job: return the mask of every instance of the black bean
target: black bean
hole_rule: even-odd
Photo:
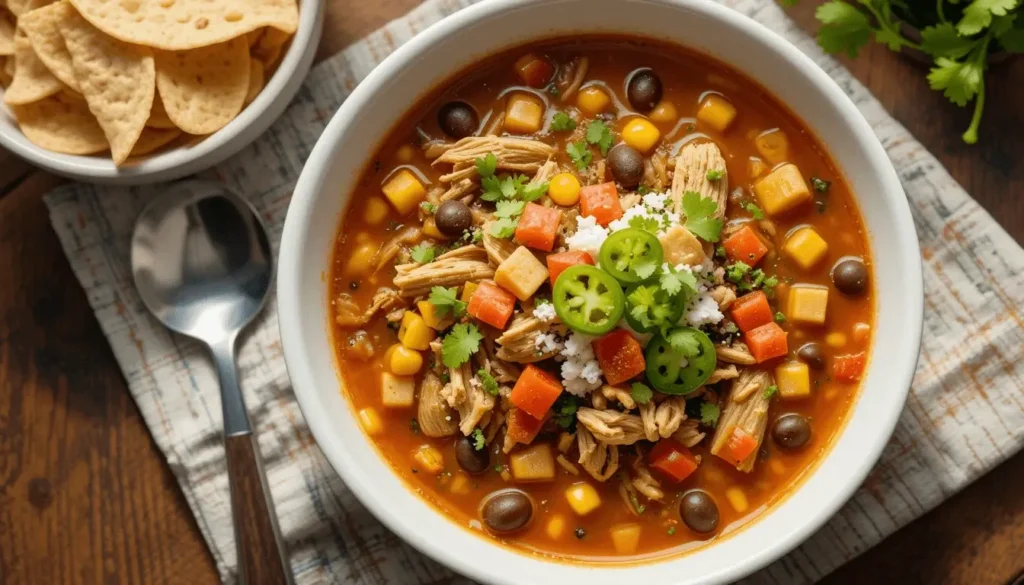
[[[683,521],[688,527],[696,532],[703,534],[714,532],[717,528],[719,521],[719,512],[716,504],[709,494],[702,490],[695,489],[685,493],[680,502],[680,514]]]
[[[467,205],[457,200],[450,200],[441,204],[437,209],[434,216],[435,223],[439,231],[443,234],[450,237],[457,237],[472,226],[472,214]]]
[[[476,450],[474,442],[471,438],[465,436],[461,436],[457,439],[455,448],[456,458],[460,466],[467,472],[471,474],[478,474],[487,470],[490,465],[490,459],[489,452],[487,448]]]
[[[841,261],[835,265],[832,271],[831,277],[834,284],[839,291],[847,295],[854,296],[859,296],[867,290],[868,273],[867,269],[863,262],[858,259],[848,258]]]
[[[619,144],[610,150],[607,157],[607,161],[614,179],[627,189],[633,188],[640,184],[644,171],[644,157],[638,150],[626,144]]]
[[[817,370],[823,370],[825,367],[825,356],[822,346],[816,342],[808,342],[799,348],[796,355],[810,367]]]
[[[512,489],[506,489],[489,495],[483,505],[482,510],[483,521],[490,530],[497,533],[510,533],[524,528],[530,521],[533,515],[533,503],[529,496],[520,490]]]
[[[653,109],[662,98],[663,90],[660,78],[650,69],[645,68],[634,72],[629,79],[627,87],[627,96],[630,103],[637,112],[646,113]]]
[[[772,427],[772,436],[775,443],[781,447],[787,449],[797,449],[804,446],[810,440],[811,434],[811,427],[809,422],[804,416],[794,413],[785,414],[776,419]]]
[[[461,101],[453,101],[442,106],[438,113],[438,122],[441,129],[444,133],[454,138],[462,138],[473,135],[477,130],[479,123],[478,115],[471,105]]]

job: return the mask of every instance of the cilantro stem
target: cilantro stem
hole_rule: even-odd
[[[948,22],[944,14],[944,10],[943,5],[944,0],[936,0],[936,5],[937,15],[941,24],[947,24]]]
[[[921,50],[921,46],[917,43],[911,41],[907,39],[900,33],[898,24],[895,25],[884,18],[880,11],[869,3],[861,1],[861,5],[873,15],[880,28],[891,33],[900,45],[917,50]]]
[[[992,37],[992,33],[990,30],[984,38],[981,45],[975,49],[976,53],[972,56],[982,70],[982,75],[979,84],[978,92],[975,97],[975,106],[970,125],[962,136],[962,140],[968,144],[975,144],[978,139],[978,132],[984,107],[985,97],[985,83],[984,72],[988,51],[988,47]]]

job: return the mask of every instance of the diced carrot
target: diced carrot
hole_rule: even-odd
[[[552,251],[562,215],[561,210],[545,207],[531,202],[526,204],[518,222],[514,237],[516,241],[528,247],[546,251]]]
[[[547,266],[549,273],[551,286],[554,286],[559,275],[566,269],[572,266],[581,264],[594,265],[594,260],[588,252],[577,250],[572,250],[548,255],[546,259]]]
[[[510,397],[511,403],[536,419],[543,419],[547,412],[557,399],[563,390],[561,382],[552,374],[530,363],[523,371],[512,390]]]
[[[759,290],[747,294],[735,300],[730,307],[730,316],[743,333],[771,322],[775,320],[764,291]]]
[[[611,222],[623,216],[623,212],[616,187],[613,181],[601,184],[582,187],[580,195],[580,211],[585,216],[593,216],[599,225],[606,226]]]
[[[866,360],[866,356],[864,352],[860,352],[855,354],[839,355],[834,358],[833,367],[833,378],[840,382],[855,382],[860,380],[863,373]]]
[[[516,407],[512,407],[508,410],[506,421],[507,427],[506,434],[509,438],[517,443],[526,444],[530,444],[535,438],[543,427],[544,422],[544,418],[538,419],[533,417]]]
[[[601,337],[593,342],[593,347],[601,369],[608,384],[615,385],[635,377],[645,371],[646,364],[642,349],[638,341],[627,331],[623,329],[617,329]]]
[[[786,355],[788,351],[787,334],[776,322],[771,322],[750,330],[744,333],[744,340],[752,355],[758,363]]]
[[[733,465],[737,466],[753,453],[757,446],[757,440],[747,432],[739,428],[734,428],[725,445],[717,454],[719,457]]]
[[[736,261],[741,261],[751,266],[756,265],[765,255],[769,250],[749,225],[745,225],[722,242],[727,255],[732,259]]]
[[[698,468],[698,460],[687,447],[670,438],[661,438],[652,448],[649,455],[650,467],[658,470],[674,482],[681,482]]]
[[[514,65],[516,71],[521,80],[527,85],[534,88],[541,88],[547,85],[551,78],[554,72],[554,67],[548,60],[533,53],[528,53],[517,60]]]
[[[506,291],[491,281],[481,281],[473,293],[466,310],[470,316],[502,330],[513,313],[516,299],[512,294]]]

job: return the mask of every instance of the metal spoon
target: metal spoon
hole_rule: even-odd
[[[244,403],[235,362],[236,342],[241,331],[262,309],[271,285],[273,262],[265,228],[248,203],[216,182],[190,181],[173,184],[166,194],[152,201],[138,217],[130,250],[134,282],[146,307],[170,329],[205,343],[210,351],[220,380],[226,453],[240,580],[247,585],[293,583],[258,448]]]

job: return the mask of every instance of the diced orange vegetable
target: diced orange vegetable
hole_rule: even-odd
[[[521,80],[527,85],[534,88],[541,88],[547,85],[551,78],[554,72],[554,67],[548,60],[533,53],[528,53],[517,60],[514,65],[516,71]]]
[[[526,204],[518,222],[514,237],[516,241],[531,248],[546,251],[552,250],[563,213],[559,209],[547,208],[538,204],[531,202]]]
[[[756,265],[765,255],[769,250],[749,225],[745,225],[722,242],[728,257],[736,261],[741,261],[751,266]]]
[[[776,322],[771,322],[744,333],[744,340],[752,355],[758,363],[786,355],[788,351],[787,334]]]
[[[765,293],[759,290],[747,294],[735,300],[730,307],[730,316],[742,332],[746,332],[771,322],[774,318]]]
[[[536,438],[543,426],[544,422],[543,418],[538,419],[531,416],[520,409],[515,407],[511,407],[508,412],[506,420],[507,427],[506,434],[509,438],[517,443],[525,444],[529,444]]]
[[[468,304],[467,311],[470,316],[499,329],[504,329],[514,309],[516,299],[512,294],[490,281],[484,281],[479,283]]]
[[[698,466],[698,460],[689,449],[673,439],[667,438],[662,438],[652,448],[649,455],[650,467],[658,470],[674,482],[681,482],[696,470]]]
[[[839,355],[834,358],[833,367],[833,376],[836,381],[843,382],[855,382],[860,380],[866,363],[866,356],[864,352],[860,352],[855,354]]]
[[[757,446],[757,440],[747,432],[739,428],[734,428],[725,445],[717,454],[719,457],[733,465],[737,466],[753,453]]]
[[[513,388],[510,398],[511,403],[536,419],[542,419],[561,393],[563,389],[561,382],[552,374],[532,364],[528,364]]]
[[[638,341],[627,331],[623,329],[617,329],[601,337],[593,342],[593,347],[600,366],[608,384],[615,385],[626,381],[644,372],[646,364],[642,349]]]
[[[584,251],[576,250],[571,250],[548,255],[546,259],[547,266],[549,273],[551,286],[554,286],[559,275],[566,269],[572,266],[581,264],[594,265],[594,261],[590,254]]]
[[[599,225],[606,226],[611,222],[622,217],[624,213],[621,206],[616,186],[613,181],[601,184],[582,187],[580,198],[580,211],[585,216],[593,216]]]

